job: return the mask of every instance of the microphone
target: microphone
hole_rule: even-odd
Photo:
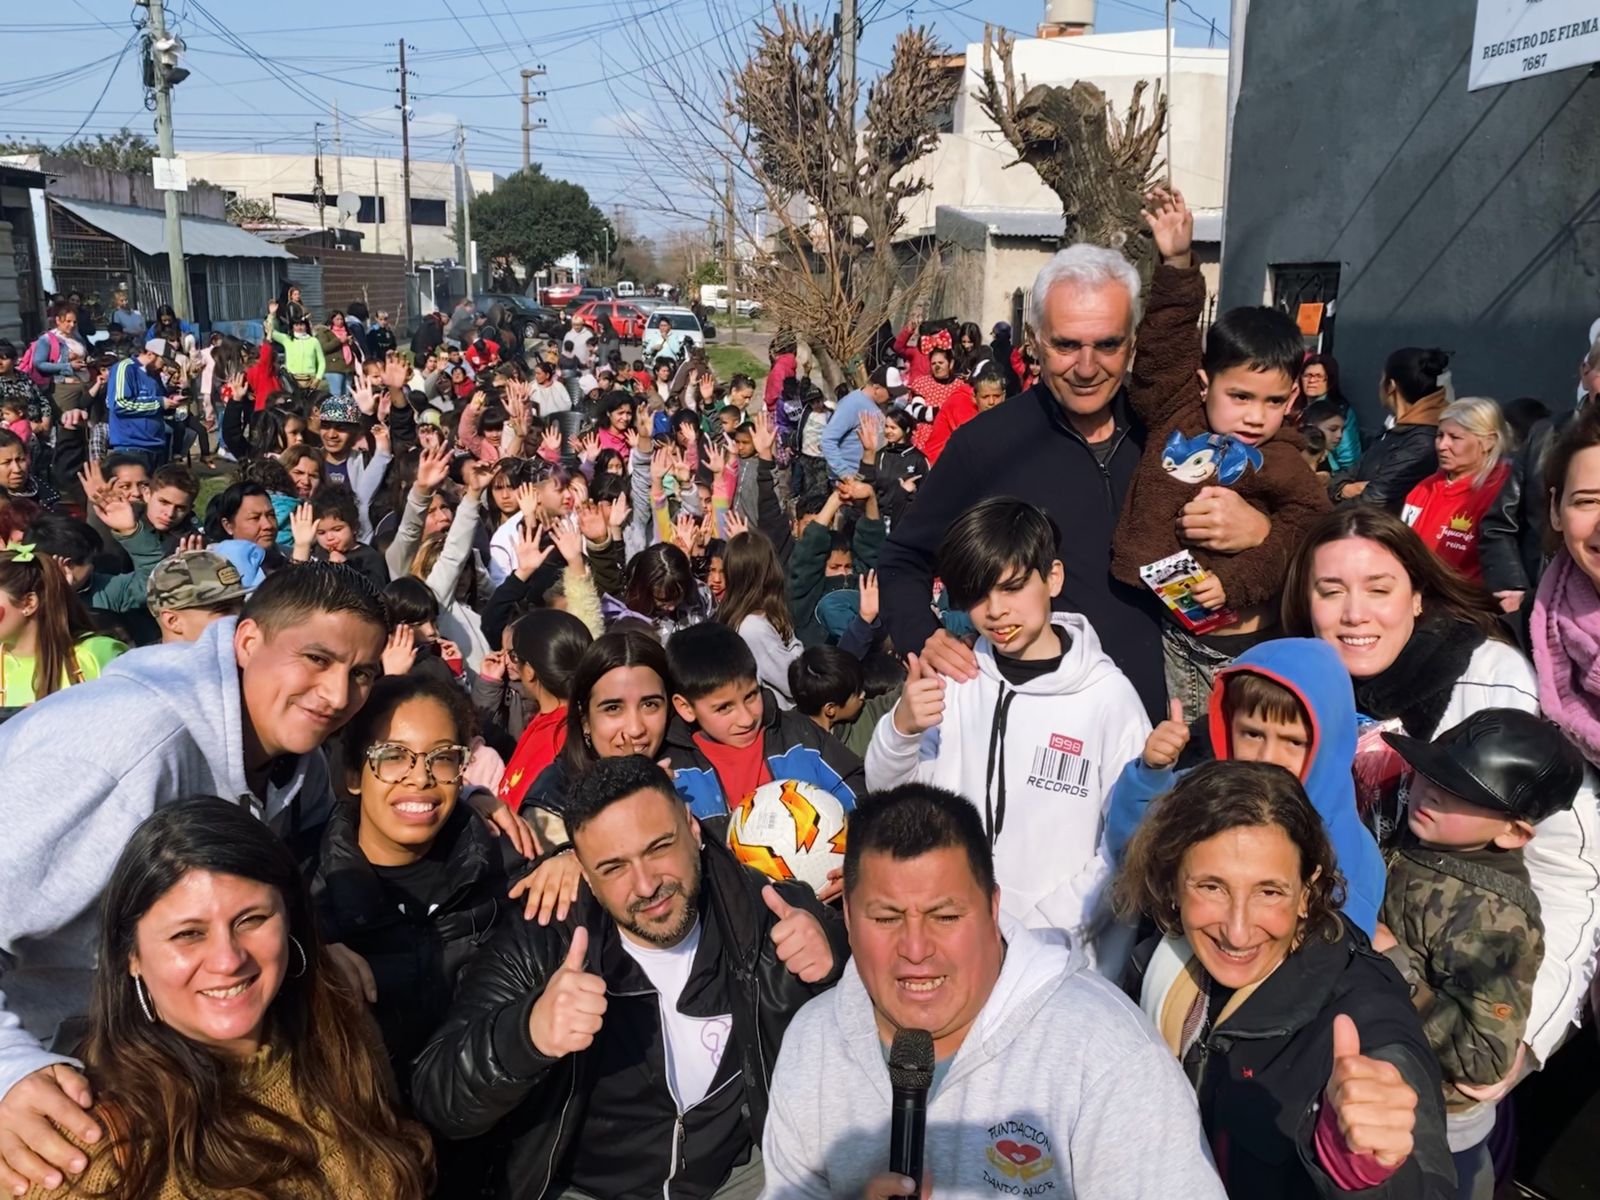
[[[893,1096],[891,1114],[891,1170],[913,1180],[912,1200],[921,1193],[927,1097],[932,1082],[935,1062],[932,1034],[925,1030],[904,1028],[897,1031],[892,1041],[888,1063]]]

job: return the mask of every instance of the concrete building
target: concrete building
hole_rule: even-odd
[[[1320,341],[1339,361],[1345,392],[1371,430],[1380,424],[1376,389],[1384,360],[1396,347],[1440,347],[1453,352],[1452,375],[1457,394],[1540,398],[1554,410],[1571,406],[1589,328],[1600,314],[1600,193],[1594,153],[1600,121],[1600,75],[1581,66],[1469,93],[1467,89],[1476,7],[1472,0],[1365,0],[1358,4],[1252,4],[1245,23],[1241,86],[1234,115],[1222,298],[1225,305],[1271,303],[1293,313],[1302,304],[1321,304]]]
[[[977,320],[985,330],[996,320],[1021,321],[1023,297],[1038,269],[1063,243],[1064,221],[1059,200],[1031,167],[1016,162],[1015,152],[973,95],[982,89],[983,45],[974,42],[950,63],[963,74],[946,131],[937,149],[915,168],[933,187],[909,202],[900,240],[906,252],[939,244],[945,274],[935,310]],[[1036,84],[1067,85],[1082,78],[1101,88],[1115,113],[1125,112],[1136,82],[1164,83],[1168,38],[1164,28],[1106,35],[1092,33],[1094,0],[1054,0],[1037,38],[1017,38],[1012,58],[1020,92]],[[1223,193],[1228,61],[1226,49],[1172,48],[1171,140],[1174,182],[1197,213],[1197,250],[1214,296]]]
[[[320,215],[316,201],[316,157],[312,155],[268,154],[184,150],[190,178],[209,181],[231,195],[270,204],[277,218],[297,226],[339,228],[342,221],[334,203],[341,187],[359,196],[359,212],[342,222],[342,227],[363,234],[362,252],[404,254],[403,169],[402,159],[344,155],[341,161],[329,152],[322,156],[325,208]],[[454,162],[411,160],[411,219],[415,262],[426,263],[458,257],[455,237],[456,195]],[[491,171],[468,170],[473,193],[492,191],[504,178]]]

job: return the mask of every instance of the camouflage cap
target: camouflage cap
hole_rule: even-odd
[[[221,555],[209,550],[191,550],[172,555],[157,565],[150,574],[147,585],[147,607],[153,615],[163,610],[184,610],[242,603],[247,593],[238,568]]]

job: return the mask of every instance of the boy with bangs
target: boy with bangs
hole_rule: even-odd
[[[1200,622],[1200,633],[1171,613],[1162,626],[1167,695],[1196,710],[1203,705],[1217,669],[1271,633],[1289,556],[1309,524],[1330,506],[1323,489],[1301,455],[1302,439],[1283,419],[1298,396],[1298,370],[1304,351],[1298,328],[1288,315],[1260,306],[1227,310],[1208,330],[1202,351],[1198,323],[1205,300],[1205,284],[1191,254],[1193,218],[1180,193],[1159,189],[1150,195],[1144,216],[1162,258],[1150,284],[1148,305],[1137,332],[1138,353],[1129,376],[1128,403],[1148,429],[1143,451],[1124,500],[1113,541],[1112,576],[1143,592],[1142,568],[1151,568],[1187,550],[1202,572],[1190,591],[1193,601],[1219,616]],[[1188,547],[1179,540],[1176,519],[1185,505],[1214,487],[1228,488],[1271,519],[1271,532],[1260,546],[1230,554]]]
[[[664,748],[677,789],[693,815],[712,836],[725,841],[728,812],[745,797],[764,784],[780,779],[808,782],[834,794],[848,814],[866,787],[860,758],[800,712],[779,709],[774,697],[759,684],[755,658],[739,631],[722,624],[706,623],[679,630],[667,641],[667,653],[675,717],[667,727]]]
[[[1385,865],[1375,839],[1358,815],[1350,766],[1356,748],[1356,711],[1349,674],[1333,647],[1318,639],[1286,638],[1270,641],[1247,651],[1219,673],[1211,691],[1201,740],[1188,757],[1196,765],[1209,754],[1219,760],[1274,763],[1296,775],[1323,821],[1346,883],[1345,917],[1372,938],[1385,889]],[[1105,841],[1113,861],[1119,863],[1150,802],[1175,787],[1181,773],[1174,768],[1189,748],[1192,733],[1180,702],[1173,700],[1169,718],[1153,728],[1140,755],[1129,762],[1116,783],[1107,814]]]
[[[965,609],[977,630],[977,676],[967,683],[947,680],[910,655],[908,681],[896,707],[879,722],[866,755],[867,785],[875,792],[914,781],[954,790],[981,808],[986,836],[993,847],[1003,913],[1030,927],[1062,929],[1078,939],[1095,915],[1111,867],[1100,842],[1105,805],[1122,764],[1139,751],[1150,725],[1133,686],[1101,648],[1093,628],[1082,614],[1051,612],[1064,578],[1057,526],[1043,511],[1018,499],[1000,497],[981,501],[956,521],[940,545],[937,564],[953,609]]]

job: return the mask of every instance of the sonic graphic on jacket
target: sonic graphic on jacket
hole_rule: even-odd
[[[1248,470],[1261,468],[1263,460],[1260,450],[1227,436],[1206,432],[1188,437],[1180,430],[1173,430],[1163,448],[1162,465],[1168,474],[1181,481],[1189,483],[1201,483],[1215,476],[1218,483],[1224,486],[1231,485]]]

